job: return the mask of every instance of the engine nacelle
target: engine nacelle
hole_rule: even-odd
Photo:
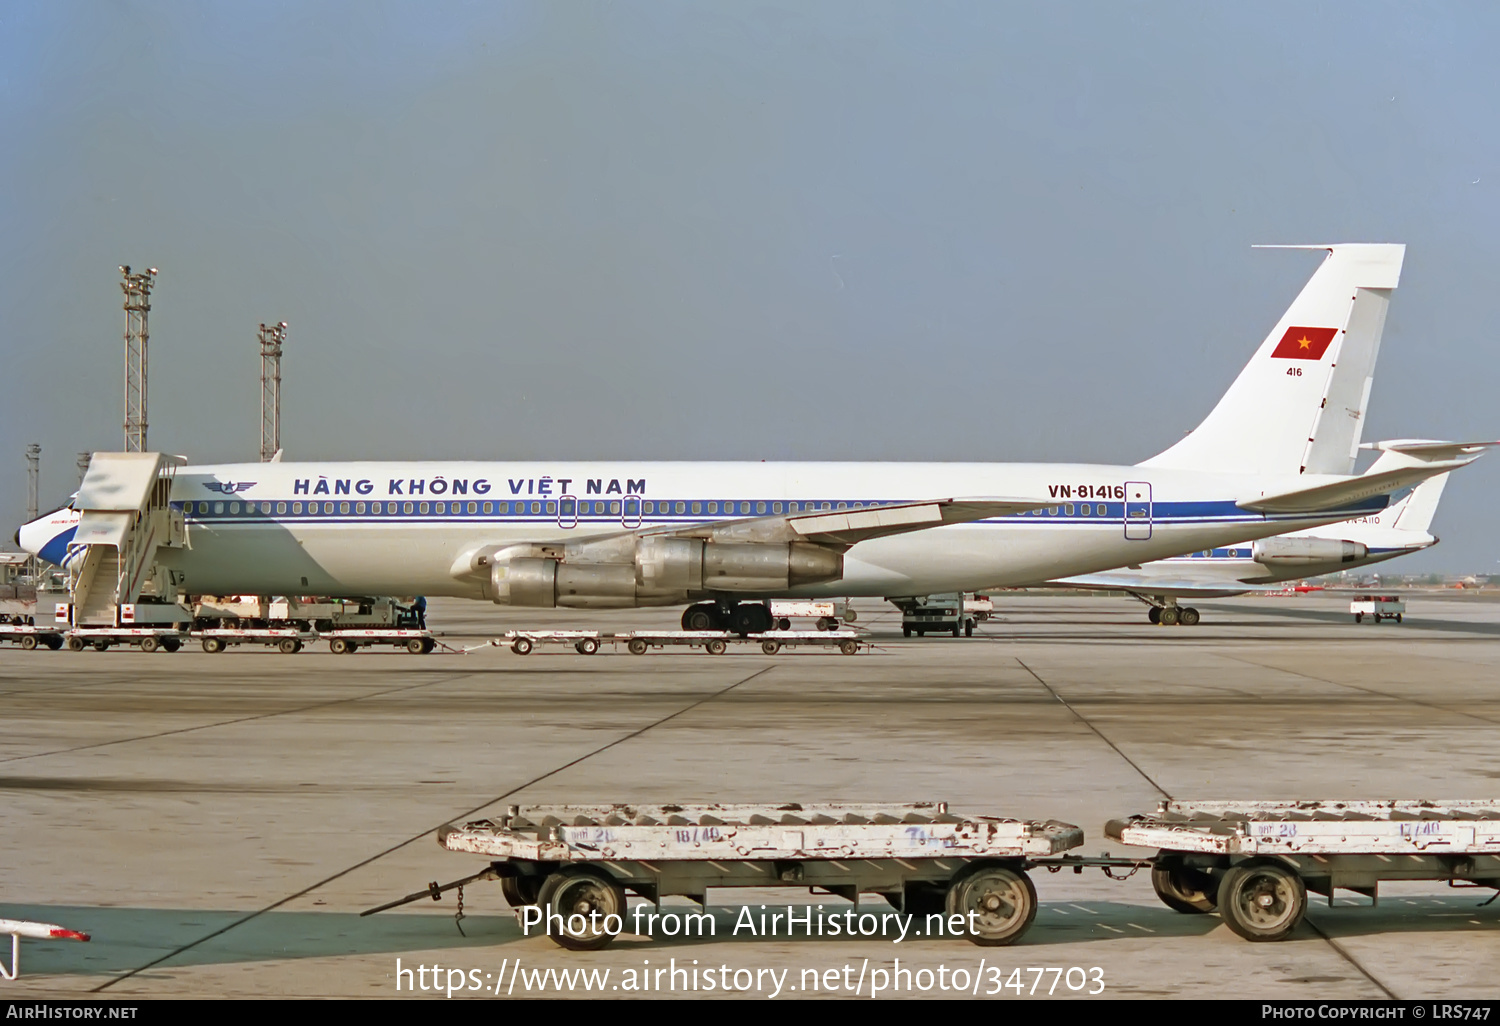
[[[559,559],[549,545],[546,555],[531,554],[535,548],[519,547],[473,556],[474,568],[489,564],[490,596],[497,604],[534,607],[618,608],[674,604],[711,594],[773,594],[800,585],[838,580],[844,571],[842,553],[805,542],[778,544],[704,542],[699,539],[655,536],[640,538],[625,538],[562,545]]]
[[[1264,565],[1299,566],[1334,563],[1347,563],[1366,558],[1368,550],[1364,544],[1352,541],[1314,538],[1275,537],[1255,541],[1252,550],[1254,560]]]

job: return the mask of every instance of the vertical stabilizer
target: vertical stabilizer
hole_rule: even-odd
[[[1437,510],[1441,495],[1450,475],[1445,473],[1421,482],[1405,500],[1394,525],[1397,530],[1424,533],[1429,532],[1431,524]]]
[[[1219,402],[1200,425],[1174,446],[1140,465],[1145,466],[1276,475],[1352,473],[1390,295],[1399,281],[1405,246],[1397,244],[1340,244],[1268,248],[1324,249],[1329,254]]]

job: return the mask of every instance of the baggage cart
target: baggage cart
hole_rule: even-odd
[[[683,630],[612,632],[588,630],[510,630],[489,644],[499,647],[508,647],[517,655],[526,655],[542,646],[567,646],[584,655],[591,655],[606,649],[616,651],[621,648],[632,654],[641,655],[653,649],[676,647],[700,648],[712,655],[724,654],[731,645],[753,644],[770,656],[785,648],[800,647],[835,648],[843,654],[852,655],[868,647],[861,634],[852,630],[798,631],[781,630],[744,635],[723,631],[689,631]]]
[[[1384,619],[1394,619],[1397,623],[1401,622],[1405,611],[1403,597],[1397,596],[1357,595],[1351,602],[1350,610],[1356,623],[1362,622],[1367,617],[1377,624]]]

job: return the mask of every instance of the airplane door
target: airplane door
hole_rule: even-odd
[[[1149,540],[1152,535],[1152,496],[1151,485],[1146,482],[1126,482],[1125,487],[1126,496],[1124,524],[1124,535],[1127,540]]]
[[[635,529],[640,527],[642,522],[642,498],[637,495],[627,495],[624,499],[622,509],[622,526],[628,529]]]
[[[576,527],[578,522],[578,507],[576,497],[565,495],[559,498],[558,506],[557,521],[559,527],[565,529],[571,529]]]

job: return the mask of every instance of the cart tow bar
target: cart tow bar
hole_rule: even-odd
[[[1065,855],[1055,858],[1030,860],[1029,865],[1045,869],[1051,873],[1056,873],[1070,867],[1075,874],[1081,874],[1086,867],[1100,869],[1110,880],[1121,881],[1127,880],[1141,870],[1154,865],[1154,859],[1141,859],[1113,857],[1106,853],[1099,857]],[[1122,875],[1117,875],[1112,871],[1116,869],[1129,869]]]
[[[439,885],[435,880],[422,890],[360,913],[361,918],[384,911],[428,897],[435,901],[440,901],[443,894],[450,890],[457,890],[457,910],[455,916],[455,923],[461,935],[466,936],[460,924],[464,917],[463,904],[463,886],[474,882],[500,879],[502,874],[492,865],[477,873],[446,884]]]

